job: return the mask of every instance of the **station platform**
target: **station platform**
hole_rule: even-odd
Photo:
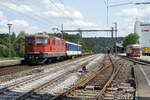
[[[139,57],[135,57],[136,59],[140,59],[145,61],[150,62],[150,56],[141,56]]]
[[[136,96],[135,100],[150,100],[150,66],[140,65],[135,65],[134,70],[136,85]]]
[[[146,65],[140,65],[138,64],[134,66],[134,72],[136,85],[136,89],[135,100],[150,100],[150,66]],[[150,64],[150,56],[143,56],[139,57],[134,57],[135,59],[140,60],[147,62],[149,62]],[[124,54],[119,54],[117,55],[126,56],[125,52]]]
[[[14,65],[18,65],[22,63],[23,59],[19,59],[21,60],[8,60],[0,61],[0,67],[9,66]]]

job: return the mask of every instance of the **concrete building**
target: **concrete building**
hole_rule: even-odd
[[[140,37],[140,43],[141,47],[150,47],[150,23],[143,22],[137,21],[135,23],[134,32],[138,34]]]
[[[148,53],[149,56],[150,52],[150,23],[146,22],[141,22],[137,20],[135,23],[134,30],[134,32],[138,34],[140,37],[139,41],[140,39],[140,45],[142,48],[142,52],[144,53]]]

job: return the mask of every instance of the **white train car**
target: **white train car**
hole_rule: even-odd
[[[81,45],[70,42],[66,41],[66,52],[67,56],[78,56],[82,55],[82,46]]]
[[[145,55],[150,55],[150,23],[146,22],[144,22],[136,21],[135,24],[135,33],[137,33],[140,37],[139,41],[140,39],[140,43],[142,50],[142,54]]]

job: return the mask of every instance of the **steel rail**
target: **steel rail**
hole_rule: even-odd
[[[37,65],[36,67],[35,66],[33,67],[23,63],[23,61],[21,61],[22,63],[21,64],[15,64],[15,65],[0,66],[0,76],[3,76],[3,75],[8,75],[13,73],[16,73],[16,72],[21,72],[26,70],[30,70],[30,69],[39,68],[39,67],[43,67],[43,65],[42,66],[41,65]],[[82,56],[89,56],[89,55],[93,55],[93,54],[82,54]],[[54,64],[54,63],[51,63],[49,65]],[[64,60],[64,61],[67,61],[67,60]],[[59,61],[59,62],[62,62],[62,61]],[[79,57],[78,57],[79,58]],[[68,59],[69,60],[69,59]]]
[[[27,98],[33,94],[34,92],[39,91],[44,88],[48,86],[50,84],[54,83],[54,82],[59,80],[63,78],[65,74],[66,75],[73,73],[71,72],[73,71],[69,71],[67,72],[66,72],[62,74],[61,75],[56,77],[56,78],[53,79],[48,81],[49,82],[44,83],[36,88],[29,91],[25,93],[20,96],[19,96],[14,100],[23,100]],[[83,67],[81,66],[85,66],[89,63],[85,62],[87,63],[83,63],[83,64],[78,66],[77,69]]]
[[[128,57],[119,55],[118,56],[122,58],[133,62],[136,63],[143,65],[150,65],[150,62],[139,59],[135,58]]]
[[[38,91],[46,87],[50,84],[51,84],[56,81],[57,81],[63,77],[63,76],[71,73],[72,72],[66,72],[68,73],[63,73],[62,75],[55,78],[43,84],[36,88],[31,90],[28,92],[23,94],[15,99],[16,100],[24,100],[30,96],[36,91]]]
[[[43,73],[39,75],[39,74],[32,77],[33,78],[30,77],[21,81],[18,81],[12,84],[7,86],[0,89],[0,93],[7,91],[9,89],[13,89],[13,88],[18,86],[22,84],[24,84],[28,81],[34,81],[32,79],[36,80],[37,78],[37,77],[45,75],[51,73],[51,71],[47,73]],[[88,63],[83,63],[83,64],[78,67],[84,66]],[[65,65],[63,65],[63,66],[58,69],[62,69]],[[39,65],[38,67],[34,67],[36,68],[40,67]],[[32,66],[31,69],[33,68],[34,69]],[[81,61],[80,60],[80,62],[81,62]]]
[[[104,70],[109,67],[113,64],[114,64],[119,60],[117,60],[108,65],[102,67],[91,75],[89,75],[91,76],[87,78],[80,82],[79,82],[72,87],[68,90],[67,91],[52,98],[49,100],[61,100],[61,98],[66,96],[76,89],[83,86],[87,83],[94,78],[100,73]]]
[[[99,93],[98,96],[93,100],[102,100],[102,97],[107,88],[108,88],[117,75],[118,74],[120,70],[123,65],[124,64],[120,64],[119,68],[117,70],[114,65],[113,69],[113,73],[109,80],[108,81],[103,88]]]

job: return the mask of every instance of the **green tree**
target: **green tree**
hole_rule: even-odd
[[[132,33],[128,35],[128,37],[127,35],[123,41],[123,46],[126,48],[127,45],[134,44],[139,44],[139,35],[135,33]]]
[[[25,31],[21,31],[17,37],[15,44],[15,48],[17,56],[22,57],[24,56],[24,51],[25,39],[25,35],[26,35]]]

